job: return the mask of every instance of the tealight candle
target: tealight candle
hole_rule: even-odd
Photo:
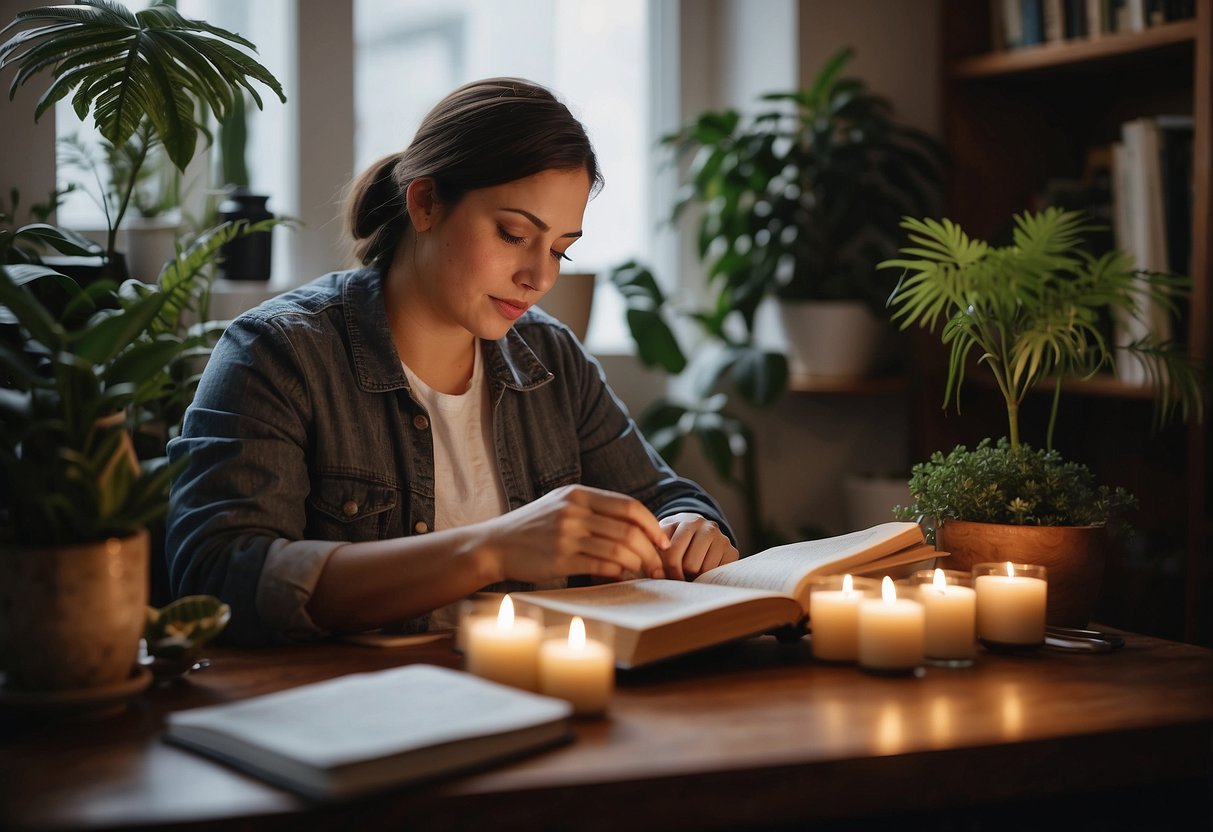
[[[1047,594],[1046,567],[1035,564],[1016,564],[1008,562],[1004,564],[988,563],[974,565],[972,570],[977,600],[977,635],[982,644],[990,649],[1019,649],[1039,647],[1044,643]]]
[[[567,630],[567,638],[560,636],[548,639],[540,646],[539,661],[540,693],[570,701],[577,715],[600,714],[606,710],[614,685],[614,659],[612,647],[600,640],[587,638],[585,625],[582,617],[574,616]]]
[[[473,617],[468,620],[464,642],[467,670],[476,675],[516,687],[534,691],[538,689],[538,655],[543,629],[538,621],[524,616],[516,616],[511,598],[508,594],[502,599],[497,617]]]
[[[828,576],[811,585],[809,600],[809,623],[811,634],[810,645],[814,657],[822,661],[843,662],[855,662],[858,658],[858,623],[860,602],[871,594],[876,587],[873,581],[846,574],[842,576]]]
[[[947,572],[937,567],[932,572],[916,573],[915,579],[918,583],[919,599],[924,611],[924,652],[928,664],[957,667],[972,665],[976,650],[976,592],[967,583],[972,579],[967,573]]]
[[[860,603],[858,625],[858,660],[861,667],[878,672],[895,673],[912,672],[924,660],[924,615],[922,603],[908,599],[898,599],[892,578],[885,576],[882,581],[881,599],[865,599]]]

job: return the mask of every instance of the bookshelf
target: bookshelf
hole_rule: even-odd
[[[1183,114],[1194,118],[1191,260],[1192,291],[1186,312],[1186,337],[1192,353],[1210,360],[1210,290],[1213,285],[1213,40],[1213,0],[1195,0],[1195,17],[1128,32],[1046,43],[1012,50],[991,50],[991,4],[960,0],[942,0],[944,138],[952,157],[947,213],[973,235],[997,239],[1007,231],[1011,215],[1037,205],[1036,199],[1051,180],[1081,178],[1090,149],[1114,142],[1123,121],[1144,116]],[[1177,424],[1152,434],[1149,392],[1108,378],[1065,383],[1054,445],[1069,458],[1086,463],[1103,481],[1128,488],[1139,496],[1143,507],[1132,522],[1142,532],[1136,543],[1120,547],[1109,561],[1101,610],[1104,623],[1203,644],[1213,644],[1213,495],[1208,479],[1213,466],[1208,424]],[[970,373],[960,414],[940,409],[946,364],[933,337],[916,340],[914,456],[1006,432],[996,392]],[[1050,396],[1044,390],[1024,404],[1025,442],[1042,446]]]

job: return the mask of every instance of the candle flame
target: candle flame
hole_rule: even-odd
[[[1006,569],[1007,577],[1015,577],[1014,567],[1012,562],[1006,562]]]
[[[585,626],[583,620],[580,616],[574,616],[570,623],[568,640],[568,644],[571,649],[578,650],[582,650],[585,648],[586,638]]]
[[[943,570],[939,568],[934,569],[932,584],[935,589],[941,592],[944,590],[947,584]]]
[[[848,573],[844,575],[842,583],[842,591],[845,593],[851,593],[853,590],[853,579],[851,574]]]
[[[896,590],[891,577],[886,575],[882,581],[882,599],[885,604],[894,603],[897,599]]]
[[[497,628],[503,630],[512,629],[514,621],[514,611],[513,602],[508,594],[504,596],[501,603],[497,620]]]

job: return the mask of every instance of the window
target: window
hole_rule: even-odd
[[[289,99],[284,106],[273,93],[258,85],[265,109],[249,111],[248,164],[252,189],[272,195],[269,206],[276,214],[294,214],[297,189],[293,172],[295,143],[292,136],[292,85],[291,76],[294,51],[293,0],[261,0],[257,4],[233,0],[178,0],[177,7],[185,18],[200,19],[243,36],[257,46],[256,58],[280,80]],[[218,196],[210,162],[215,150],[199,151],[183,176],[181,200],[183,214],[196,221],[203,218],[208,200]],[[67,226],[89,231],[104,230],[107,224],[101,208],[82,188],[68,196],[58,212],[58,221]],[[97,147],[99,137],[90,118],[82,123],[71,106],[70,95],[55,104],[56,135],[61,140],[75,135],[85,146]],[[287,234],[275,233],[274,274],[290,274],[290,239]],[[62,156],[56,178],[61,186],[69,180],[91,185],[91,177],[63,163]],[[128,7],[136,11],[151,5],[151,0],[120,0]],[[275,278],[276,285],[286,282]]]
[[[424,114],[444,95],[467,80],[500,75],[524,77],[551,88],[585,125],[599,157],[607,185],[587,206],[583,237],[570,252],[573,261],[564,270],[600,274],[631,257],[648,261],[653,256],[655,219],[652,203],[650,156],[656,144],[649,116],[654,80],[649,61],[650,3],[646,0],[448,0],[442,3],[392,0],[355,0],[356,64],[356,171],[407,145]],[[588,341],[596,348],[616,349],[631,342],[622,326],[621,303],[613,287],[599,283]]]

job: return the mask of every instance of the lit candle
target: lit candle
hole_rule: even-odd
[[[846,573],[842,580],[841,589],[815,589],[811,590],[809,611],[811,635],[810,643],[814,657],[823,661],[854,662],[858,657],[858,626],[859,604],[865,596],[864,592],[855,590],[852,576]]]
[[[892,579],[886,575],[882,581],[882,598],[862,600],[859,608],[858,631],[858,663],[866,669],[887,672],[909,672],[922,663],[924,656],[924,615],[922,603],[907,599],[898,599]]]
[[[919,586],[919,598],[924,610],[924,653],[930,662],[950,665],[971,664],[976,651],[976,592],[970,587],[949,583],[942,568],[935,568],[930,584],[924,584]]]
[[[578,715],[598,714],[605,711],[614,686],[614,663],[613,650],[604,642],[587,638],[584,623],[581,617],[575,616],[570,623],[567,638],[551,638],[541,645],[539,657],[540,692],[569,701]]]
[[[473,674],[527,690],[536,690],[538,686],[538,655],[542,632],[539,622],[529,618],[515,616],[512,599],[507,594],[502,600],[497,618],[483,617],[469,619],[465,643],[466,669]]]
[[[973,570],[977,602],[977,636],[987,647],[1035,647],[1044,643],[1047,590],[1044,567],[1033,564],[1015,564],[1007,562],[1004,569],[1003,564],[978,564]]]

